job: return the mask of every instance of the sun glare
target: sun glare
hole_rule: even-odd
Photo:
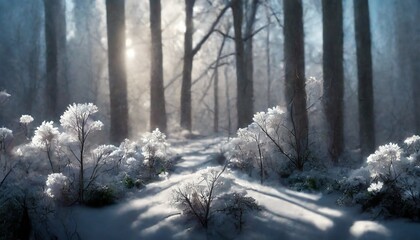
[[[126,50],[126,55],[128,59],[134,59],[136,55],[134,49],[130,48]]]

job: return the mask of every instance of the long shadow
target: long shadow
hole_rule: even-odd
[[[322,197],[315,202],[309,201],[317,206],[332,209],[340,212],[342,214],[339,216],[330,215],[312,208],[306,206],[302,203],[285,198],[285,197],[261,191],[257,189],[245,188],[247,190],[252,191],[271,197],[276,198],[283,201],[326,218],[333,222],[333,226],[325,230],[321,230],[317,228],[312,224],[307,222],[277,214],[269,210],[269,213],[282,218],[287,218],[296,222],[307,225],[312,226],[312,229],[317,230],[326,239],[337,239],[338,236],[340,240],[341,239],[351,239],[355,238],[350,234],[350,229],[354,222],[354,221],[347,216],[346,212],[332,208],[331,206],[322,204]],[[287,195],[291,198],[296,197],[294,196]],[[283,194],[288,194],[283,192]]]

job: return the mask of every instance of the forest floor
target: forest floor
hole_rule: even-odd
[[[203,172],[209,169],[221,170],[222,166],[216,161],[214,156],[220,152],[221,147],[226,141],[222,138],[204,138],[191,140],[170,140],[174,151],[182,157],[175,167],[174,171],[160,181],[150,183],[144,188],[131,193],[129,197],[114,205],[102,208],[73,207],[66,213],[77,224],[77,232],[81,239],[222,239],[382,239],[420,239],[420,224],[401,219],[389,220],[373,220],[372,216],[362,213],[358,207],[343,207],[336,204],[338,196],[334,194],[314,194],[292,191],[275,182],[267,182],[262,186],[257,179],[253,179],[245,175],[227,170],[223,174],[225,181],[230,180],[230,190],[245,190],[264,208],[261,212],[248,214],[243,231],[239,233],[234,229],[227,229],[226,224],[214,224],[206,231],[193,221],[187,221],[180,211],[171,204],[173,191],[183,183],[190,181],[197,181]]]

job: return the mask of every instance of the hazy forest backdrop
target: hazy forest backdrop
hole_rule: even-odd
[[[180,127],[206,134],[214,132],[234,133],[239,124],[243,127],[249,124],[253,113],[277,105],[287,108],[287,93],[293,92],[285,86],[286,58],[285,34],[284,9],[281,1],[199,1],[162,0],[161,6],[149,6],[149,1],[87,1],[83,0],[65,1],[12,1],[2,0],[0,4],[0,88],[13,95],[7,104],[1,106],[0,125],[11,127],[19,125],[18,118],[23,114],[33,115],[37,124],[45,119],[57,120],[68,104],[75,102],[92,102],[100,108],[105,127],[118,125],[114,143],[128,136],[124,128],[128,127],[130,136],[136,136],[152,127],[168,125],[168,132],[179,131]],[[369,0],[368,23],[361,23],[360,30],[371,34],[371,43],[373,90],[368,84],[358,84],[354,10],[353,1],[344,0],[342,6],[335,6],[323,15],[322,1],[303,1],[304,53],[304,77],[309,124],[309,136],[327,141],[328,135],[324,107],[329,98],[338,97],[331,106],[332,110],[343,107],[342,115],[346,149],[359,149],[359,100],[364,88],[368,98],[362,101],[372,101],[374,123],[365,128],[375,132],[376,145],[403,138],[420,131],[419,82],[419,1]],[[324,35],[326,44],[324,56],[332,58],[324,60],[331,79],[323,82],[323,26],[332,26],[330,36]],[[229,4],[242,4],[242,21],[229,8]],[[239,45],[243,45],[244,67],[234,59]],[[298,39],[292,34],[300,31],[292,24],[291,44]],[[243,81],[247,90],[237,89],[237,82]],[[163,59],[159,56],[161,37]],[[125,107],[128,111],[128,123],[125,119]],[[238,24],[242,25],[242,32],[238,31]],[[235,36],[242,33],[241,41]],[[154,108],[155,116],[148,113]],[[190,18],[186,21],[186,9]],[[360,116],[369,118],[369,113]],[[237,106],[245,109],[237,111]]]

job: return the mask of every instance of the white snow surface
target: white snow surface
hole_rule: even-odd
[[[169,174],[165,179],[149,184],[144,188],[136,191],[125,199],[114,205],[98,209],[78,206],[65,210],[71,214],[71,218],[76,224],[78,233],[82,239],[122,239],[126,240],[143,239],[318,239],[420,239],[420,224],[401,219],[393,220],[372,220],[372,216],[363,213],[356,207],[345,207],[337,206],[335,202],[338,196],[333,194],[311,194],[293,191],[286,188],[275,182],[268,182],[261,185],[258,179],[253,179],[243,174],[227,170],[224,174],[225,178],[234,180],[230,190],[246,190],[249,196],[254,197],[263,208],[261,212],[249,214],[242,232],[238,233],[234,228],[228,229],[222,224],[215,224],[207,231],[192,221],[187,221],[180,211],[171,204],[172,191],[182,183],[199,179],[201,170],[209,168],[223,169],[211,156],[219,152],[226,141],[222,138],[204,138],[191,140],[170,140],[176,154],[182,155],[182,159],[177,163],[175,171]]]

